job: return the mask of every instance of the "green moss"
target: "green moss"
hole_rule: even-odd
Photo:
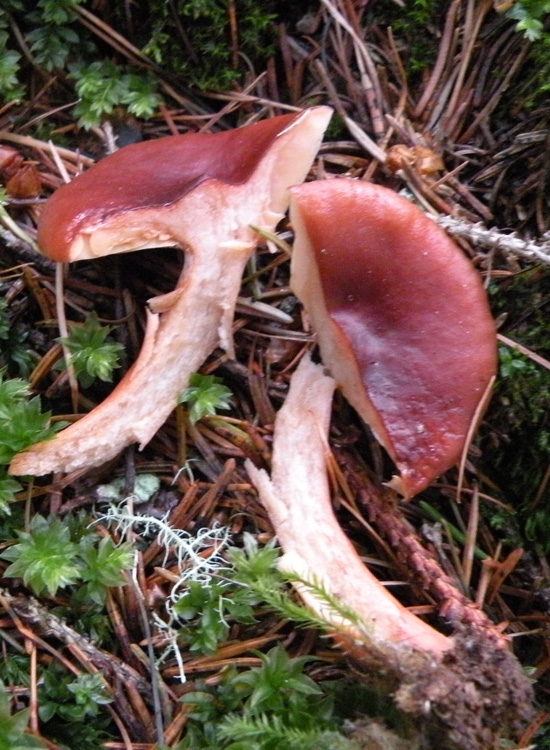
[[[158,80],[142,67],[128,65],[127,59],[114,53],[112,47],[99,40],[81,21],[78,8],[85,0],[4,0],[0,5],[0,98],[11,100],[29,96],[36,68],[55,77],[61,84],[50,87],[48,94],[69,101],[79,100],[75,113],[81,126],[90,127],[98,124],[117,107],[124,107],[135,117],[148,118],[155,114],[161,101]],[[125,3],[97,11],[101,19],[143,51],[163,72],[164,77],[189,88],[228,90],[242,81],[246,73],[258,74],[265,70],[266,60],[274,54],[277,36],[274,23],[279,9],[283,20],[284,10],[276,0],[240,0],[235,4],[233,17],[230,0],[185,0],[140,2],[136,0],[129,11]],[[30,55],[22,55],[21,39]],[[74,85],[74,91],[67,91],[67,83]]]
[[[449,4],[443,0],[413,0],[402,5],[396,3],[391,0],[387,0],[383,4],[374,3],[375,22],[380,25],[391,26],[395,36],[404,43],[404,47],[400,48],[408,73],[414,76],[434,64],[439,45],[438,39],[444,16]]]
[[[264,69],[266,58],[273,54],[275,36],[273,23],[275,19],[275,1],[267,0],[259,3],[254,0],[242,0],[237,5],[236,31],[237,49],[233,49],[229,2],[222,0],[180,0],[174,3],[159,2],[151,3],[150,16],[153,22],[149,30],[149,39],[142,50],[160,65],[169,65],[172,72],[184,78],[188,84],[204,90],[209,89],[225,90],[233,87],[236,82],[241,80],[250,63],[257,68],[258,73]],[[174,18],[176,14],[179,19],[180,32],[174,33]]]
[[[550,536],[550,513],[547,519],[534,515],[534,502],[539,507],[550,507],[550,485],[544,489],[543,497],[537,498],[550,462],[550,371],[511,347],[500,345],[499,350],[499,373],[493,398],[485,419],[484,434],[481,443],[483,449],[482,470],[500,489],[502,498],[518,511],[518,520],[526,538],[546,541]],[[489,291],[495,317],[506,316],[502,331],[507,337],[523,345],[542,357],[550,359],[550,271],[533,269],[506,280],[493,283]]]

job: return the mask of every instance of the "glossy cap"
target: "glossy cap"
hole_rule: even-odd
[[[176,212],[182,201],[198,187],[210,182],[221,209],[227,207],[224,197],[216,187],[220,184],[235,186],[246,184],[278,138],[302,119],[306,125],[315,121],[314,113],[322,120],[328,120],[331,111],[325,107],[318,107],[302,112],[279,116],[240,128],[209,134],[187,134],[164,137],[127,146],[105,158],[55,192],[45,204],[38,223],[38,243],[43,253],[56,261],[66,262],[92,258],[116,252],[125,252],[149,247],[172,246],[177,243],[162,218]],[[285,169],[280,170],[283,181]],[[293,169],[289,162],[288,172]]]
[[[419,492],[459,460],[473,416],[496,370],[496,332],[480,277],[455,243],[414,204],[390,190],[373,184],[344,179],[333,179],[301,185],[291,190],[291,218],[296,234],[292,262],[291,286],[307,310],[318,338],[322,358],[345,395],[392,457],[401,474],[401,492],[409,497]]]

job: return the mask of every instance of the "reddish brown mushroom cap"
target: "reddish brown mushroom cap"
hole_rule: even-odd
[[[413,496],[460,459],[471,420],[496,370],[496,343],[495,328],[480,277],[454,242],[412,203],[387,188],[340,178],[299,186],[291,190],[291,217],[296,233],[292,264],[291,286],[304,305],[317,333],[321,354],[343,392],[388,451],[400,470],[404,495]]]
[[[149,223],[147,235],[141,228],[129,242],[128,224],[133,213],[137,222],[142,222],[140,212],[156,208],[163,209],[174,205],[200,185],[210,180],[229,186],[243,185],[249,180],[264,157],[282,132],[303,116],[301,112],[276,117],[241,128],[210,134],[193,133],[166,137],[127,146],[102,160],[54,193],[44,206],[38,226],[38,243],[43,253],[52,259],[64,262],[94,257],[110,252],[118,252],[174,243],[173,238],[165,236],[160,226],[158,231]],[[124,217],[124,246],[114,242],[112,247],[97,234],[98,229],[117,221],[117,217]]]

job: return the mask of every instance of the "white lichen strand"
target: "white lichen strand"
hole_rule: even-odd
[[[155,537],[155,541],[165,550],[162,566],[166,565],[169,555],[175,555],[180,573],[178,581],[174,585],[165,603],[167,621],[153,613],[153,622],[165,638],[167,645],[156,661],[156,669],[171,655],[178,665],[179,679],[183,684],[186,680],[184,665],[178,643],[177,615],[173,607],[185,593],[184,587],[191,581],[197,582],[204,586],[209,586],[214,577],[219,577],[221,571],[227,568],[227,562],[222,554],[227,548],[230,541],[230,529],[220,525],[199,529],[195,534],[176,528],[169,523],[167,515],[159,519],[147,514],[140,515],[130,512],[126,506],[111,505],[97,521],[116,525],[117,531],[123,535],[132,532],[145,536]],[[204,557],[199,553],[210,548],[214,550],[208,557]]]
[[[170,554],[175,555],[180,572],[180,579],[177,585],[190,581],[197,581],[207,585],[221,567],[228,567],[221,553],[226,549],[230,540],[230,529],[220,525],[197,530],[195,534],[173,527],[168,521],[168,517],[156,518],[150,515],[133,514],[124,506],[111,506],[97,521],[116,525],[117,532],[125,535],[130,531],[138,532],[142,535],[156,538],[156,542],[166,551],[162,565],[165,565]],[[208,557],[202,557],[200,552],[212,546],[215,551]]]
[[[523,239],[515,233],[506,234],[497,229],[487,228],[481,223],[471,223],[464,220],[442,215],[436,217],[426,214],[456,238],[466,239],[474,245],[488,248],[494,250],[498,250],[529,261],[550,264],[550,237],[546,233],[542,238],[542,242]]]

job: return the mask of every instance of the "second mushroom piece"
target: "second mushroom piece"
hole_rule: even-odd
[[[482,627],[462,628],[454,638],[442,635],[401,605],[369,571],[338,524],[332,508],[326,465],[332,394],[336,385],[371,427],[397,465],[402,493],[410,498],[455,463],[461,454],[472,422],[496,371],[496,332],[480,278],[460,249],[412,203],[382,187],[344,179],[332,179],[291,189],[291,219],[295,232],[290,283],[309,315],[317,337],[324,368],[305,356],[292,376],[289,393],[275,421],[271,475],[247,462],[247,469],[272,522],[283,551],[280,565],[290,576],[306,604],[326,622],[337,641],[359,664],[376,667],[393,680],[396,701],[404,710],[429,723],[433,736],[426,746],[480,750],[492,746],[503,724],[528,715],[533,694],[518,662],[505,647],[505,638],[496,639]]]
[[[295,233],[290,283],[312,320],[324,365],[333,377],[325,377],[319,367],[304,358],[291,380],[289,395],[275,422],[272,479],[248,462],[247,469],[269,514],[284,552],[283,565],[306,580],[318,580],[366,625],[372,647],[380,635],[379,644],[405,644],[423,648],[435,655],[450,647],[448,641],[402,609],[368,572],[337,525],[331,510],[325,463],[331,399],[335,384],[370,425],[401,471],[400,482],[405,495],[412,496],[455,463],[463,449],[471,421],[496,369],[496,332],[480,277],[460,250],[437,225],[408,200],[380,186],[343,179],[309,183],[292,189],[290,214]],[[335,620],[314,596],[305,598],[330,621]]]
[[[317,336],[322,359],[345,396],[387,450],[400,472],[393,485],[406,497],[415,495],[457,462],[463,450],[470,425],[496,371],[496,332],[485,292],[478,273],[455,243],[412,202],[388,189],[373,184],[344,179],[336,179],[302,185],[291,190],[291,221],[296,231],[290,285],[305,307]]]
[[[12,459],[11,474],[42,475],[53,471],[64,472],[102,464],[133,442],[144,446],[168,417],[188,379],[218,344],[232,352],[231,326],[243,270],[259,239],[254,227],[271,232],[288,207],[289,187],[303,182],[310,168],[331,115],[329,107],[316,107],[296,114],[284,115],[231,131],[168,137],[123,148],[53,194],[40,216],[38,238],[43,253],[56,260],[66,262],[152,247],[174,246],[186,251],[185,265],[175,291],[150,300],[145,339],[137,361],[109,397],[98,407],[50,441],[39,443]]]

